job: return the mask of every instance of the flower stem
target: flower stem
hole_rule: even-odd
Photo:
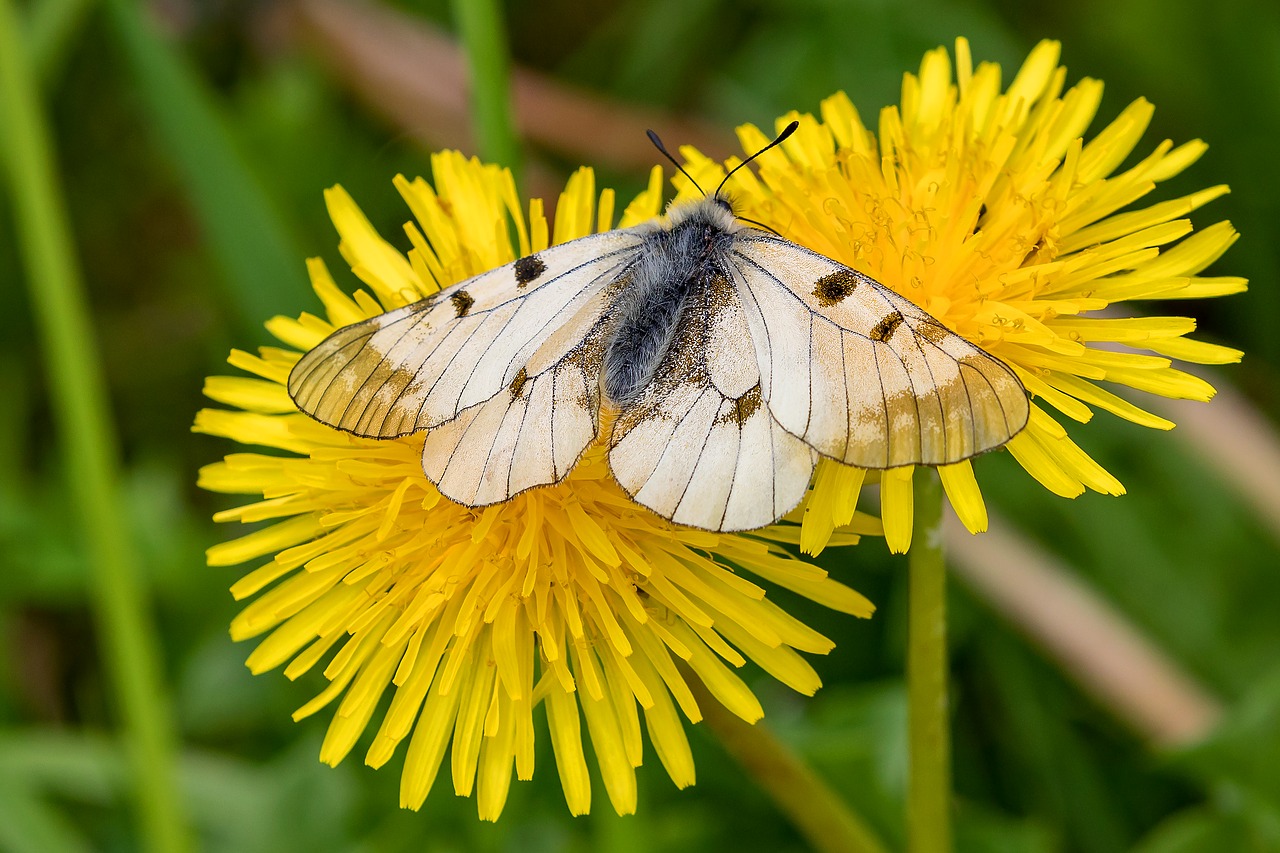
[[[174,782],[173,732],[166,698],[161,686],[158,644],[148,617],[136,559],[119,499],[116,445],[97,354],[62,198],[56,182],[49,135],[40,111],[35,81],[11,0],[0,0],[0,124],[5,128],[0,147],[8,168],[17,228],[24,252],[30,296],[49,372],[53,407],[90,576],[92,596],[110,681],[125,731],[124,741],[131,760],[145,847],[157,853],[186,850],[189,842]]]
[[[908,555],[909,577],[908,651],[907,655],[909,760],[906,825],[910,853],[948,853],[952,848],[951,821],[951,771],[948,694],[948,662],[946,628],[946,573],[942,547],[942,488],[937,472],[930,468],[920,469],[914,485],[914,530]]]
[[[519,180],[519,151],[515,133],[510,91],[510,70],[501,10],[496,0],[453,0],[453,13],[467,56],[470,75],[473,124],[478,148],[482,159],[507,166]]]
[[[728,710],[713,697],[698,678],[685,669],[686,679],[703,714],[704,721],[726,750],[755,781],[806,840],[813,850],[823,853],[887,853],[888,848],[865,820],[859,815],[820,778],[817,773],[775,736],[763,722],[749,724]]]

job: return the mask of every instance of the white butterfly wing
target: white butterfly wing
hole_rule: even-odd
[[[289,375],[288,390],[299,409],[327,425],[365,437],[389,438],[439,426],[510,388],[523,369],[531,391],[545,387],[534,380],[554,367],[585,339],[607,306],[599,297],[610,284],[620,279],[638,254],[641,238],[627,229],[589,236],[553,247],[462,282],[427,299],[338,330],[302,358]]]
[[[941,465],[957,462],[1005,443],[1026,425],[1030,408],[1024,387],[1005,364],[946,328],[914,304],[870,278],[790,242],[758,232],[740,235],[730,251],[730,273],[742,304],[760,368],[762,396],[777,423],[823,455],[859,467],[886,468],[912,464]]]
[[[445,496],[472,507],[501,502],[526,489],[557,482],[569,473],[598,433],[600,398],[598,375],[603,348],[601,336],[607,320],[598,318],[590,334],[567,353],[542,369],[536,369],[549,360],[546,351],[557,347],[545,345],[530,360],[537,372],[525,368],[511,386],[487,401],[467,409],[454,419],[428,431],[423,448],[423,471]],[[573,321],[576,326],[601,313],[591,304]]]
[[[612,431],[609,461],[614,477],[636,501],[676,523],[712,530],[734,531],[762,527],[790,511],[803,498],[817,458],[813,450],[781,427],[762,403],[760,377],[745,313],[732,286],[720,279],[689,299],[673,343],[655,377],[637,401],[622,408]]]

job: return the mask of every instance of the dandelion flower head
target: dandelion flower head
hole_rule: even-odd
[[[1123,485],[1072,441],[1057,415],[1085,424],[1098,408],[1143,426],[1169,430],[1174,424],[1104,387],[1107,383],[1171,398],[1207,401],[1214,393],[1208,382],[1172,366],[1172,359],[1208,365],[1239,361],[1240,351],[1188,338],[1196,323],[1185,317],[1132,317],[1102,310],[1131,300],[1208,298],[1243,291],[1244,279],[1201,275],[1237,238],[1228,221],[1194,232],[1187,215],[1229,191],[1220,185],[1135,210],[1135,202],[1197,161],[1207,147],[1198,139],[1176,146],[1167,139],[1122,172],[1150,122],[1153,105],[1139,98],[1089,141],[1083,138],[1100,105],[1102,82],[1085,78],[1067,90],[1058,42],[1040,42],[1006,89],[997,64],[973,66],[967,41],[956,41],[954,65],[943,47],[926,54],[918,73],[904,76],[901,105],[883,109],[873,134],[844,93],[823,100],[819,118],[794,113],[778,118],[777,127],[798,119],[798,132],[757,160],[759,174],[740,169],[729,184],[739,213],[770,226],[786,237],[869,275],[913,301],[953,330],[1011,365],[1032,398],[1030,425],[1005,446],[1019,464],[1049,491],[1069,498],[1088,491],[1122,495]],[[803,550],[817,554],[830,532],[850,516],[868,472],[823,460],[804,518]],[[912,532],[912,468],[906,467],[879,473],[884,534],[892,550],[906,551]],[[939,469],[944,488],[961,521],[974,533],[987,528],[987,513],[969,461]],[[738,159],[722,165],[686,146],[686,167],[702,186],[713,186]],[[738,130],[743,150],[755,153],[771,138],[750,124]],[[685,181],[682,196],[698,193]]]

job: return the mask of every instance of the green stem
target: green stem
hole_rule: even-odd
[[[510,67],[501,10],[497,0],[453,0],[454,17],[467,55],[470,75],[473,124],[477,145],[482,159],[509,167],[519,181],[519,150],[515,133],[510,91]]]
[[[53,393],[52,403],[91,579],[93,600],[109,676],[123,724],[134,776],[144,840],[151,851],[182,851],[189,845],[173,779],[174,743],[167,701],[161,687],[158,645],[148,616],[136,559],[119,499],[116,444],[81,283],[74,259],[75,253],[51,155],[52,149],[12,0],[0,0],[0,112],[5,130],[3,144],[19,236],[24,252],[28,284]]]
[[[952,848],[951,817],[951,772],[948,693],[948,661],[946,627],[946,573],[942,547],[942,487],[936,470],[920,469],[914,483],[914,527],[908,558],[909,570],[908,658],[907,665],[909,717],[909,759],[907,807],[908,850],[912,853],[948,853]]]
[[[706,724],[727,751],[754,780],[815,851],[822,853],[887,853],[888,848],[866,821],[826,784],[817,773],[773,734],[763,722],[749,724],[728,710],[712,696],[697,676],[685,669],[686,681],[693,692]]]

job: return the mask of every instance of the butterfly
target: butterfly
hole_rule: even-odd
[[[633,500],[675,523],[716,531],[742,531],[773,523],[800,503],[819,458],[872,469],[955,463],[1002,445],[1022,429],[1030,416],[1027,393],[1011,369],[878,281],[738,218],[720,188],[700,200],[673,205],[662,220],[582,237],[529,255],[395,310],[337,330],[299,360],[288,378],[288,391],[300,410],[326,425],[366,438],[391,439],[425,430],[422,469],[443,495],[467,506],[487,506],[563,479],[606,428],[610,471]],[[796,123],[742,164],[738,169],[791,134]],[[651,132],[658,150],[677,163]]]

